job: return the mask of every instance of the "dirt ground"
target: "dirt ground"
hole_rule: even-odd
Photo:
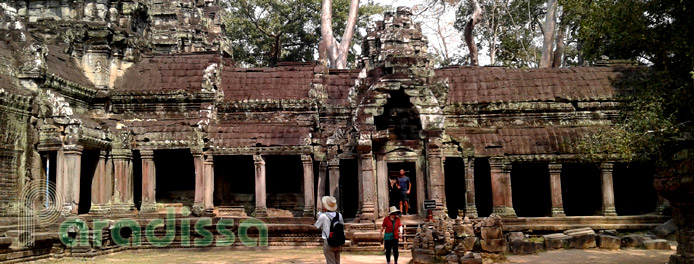
[[[186,263],[209,264],[246,263],[325,263],[320,249],[273,249],[260,250],[223,250],[217,249],[204,251],[183,249],[154,251],[150,250],[136,251],[126,251],[93,258],[79,258],[49,259],[41,260],[35,263],[59,263],[63,264],[82,263],[140,263],[165,264]],[[603,250],[562,250],[546,252],[534,255],[522,256],[508,255],[508,263],[564,263],[571,264],[575,263],[604,264],[620,263],[641,264],[667,263],[669,255],[673,254],[675,250],[648,250],[628,249],[615,251]],[[385,258],[382,252],[375,252],[371,253],[342,253],[342,263],[351,263],[358,264],[385,263]],[[399,263],[408,263],[411,259],[408,251],[401,254]]]

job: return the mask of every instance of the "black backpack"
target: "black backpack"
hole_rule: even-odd
[[[344,244],[345,242],[344,226],[343,224],[339,222],[340,217],[340,213],[336,213],[335,217],[331,220],[329,237],[327,241],[330,246],[340,246]]]

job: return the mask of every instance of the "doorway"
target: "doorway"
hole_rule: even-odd
[[[416,162],[398,162],[396,163],[387,163],[388,175],[389,181],[392,183],[399,179],[400,171],[401,169],[405,171],[405,176],[409,178],[410,186],[410,194],[407,196],[409,200],[409,207],[408,211],[402,213],[413,214],[418,214],[418,206],[419,202],[417,198],[417,189],[416,166]],[[391,199],[389,194],[389,207],[391,204],[390,199]],[[404,211],[404,205],[403,208]]]

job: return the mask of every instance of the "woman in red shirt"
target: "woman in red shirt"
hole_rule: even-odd
[[[389,216],[385,218],[382,225],[381,234],[383,238],[385,245],[386,257],[387,263],[390,263],[391,250],[392,251],[395,263],[397,264],[399,253],[398,254],[399,240],[399,230],[402,225],[400,221],[399,216],[401,212],[395,206],[391,206],[390,209]]]

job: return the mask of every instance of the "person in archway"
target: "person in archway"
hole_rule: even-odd
[[[409,177],[405,176],[405,171],[406,170],[402,169],[400,170],[400,174],[398,177],[398,184],[400,188],[400,203],[399,205],[400,211],[407,215],[409,211],[409,200],[408,195],[410,194],[411,188],[411,183]],[[404,211],[403,208],[403,204],[404,206]]]
[[[384,219],[382,225],[381,232],[385,249],[387,263],[390,263],[391,251],[394,258],[394,263],[398,263],[399,252],[398,252],[400,232],[401,234],[402,232],[401,228],[403,227],[400,221],[399,216],[401,212],[395,206],[391,206],[390,209],[389,216]]]
[[[389,206],[392,206],[399,207],[400,203],[400,195],[401,197],[400,191],[400,187],[398,181],[396,177],[392,177],[394,178],[389,179]]]

